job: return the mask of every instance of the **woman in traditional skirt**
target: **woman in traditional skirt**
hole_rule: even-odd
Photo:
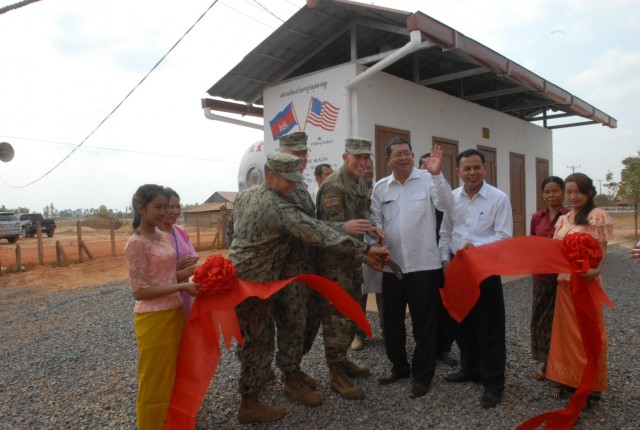
[[[541,364],[534,374],[535,379],[540,380],[545,379],[546,364],[548,356],[555,303],[557,283],[557,274],[541,274],[532,276],[533,289],[531,325],[530,326],[532,354],[533,358]],[[566,214],[569,210],[563,206],[564,196],[564,182],[559,176],[549,176],[542,181],[541,187],[543,197],[546,207],[532,215],[530,230],[530,235],[553,238],[556,223],[560,216]]]
[[[139,359],[138,366],[138,393],[136,406],[137,428],[141,430],[162,428],[172,393],[175,376],[176,364],[184,323],[180,291],[186,291],[192,296],[199,294],[198,285],[191,283],[180,283],[176,270],[176,256],[175,249],[164,234],[155,229],[164,218],[168,201],[163,186],[148,184],[140,187],[133,196],[132,203],[135,213],[133,224],[133,232],[124,248],[125,257],[128,265],[130,284],[136,302],[134,308],[134,325],[138,346]]]
[[[566,398],[580,386],[583,374],[588,358],[583,345],[583,341],[573,302],[569,274],[559,274],[556,303],[546,374],[547,379],[556,383],[552,392],[555,397]],[[602,251],[602,258],[597,266],[580,275],[585,280],[596,279],[601,286],[600,275],[604,266],[607,242],[613,238],[613,222],[610,216],[600,208],[595,207],[594,199],[596,192],[592,179],[582,173],[575,173],[565,178],[565,194],[572,211],[558,219],[554,238],[561,240],[568,235],[579,232],[591,234],[598,242]],[[607,389],[607,339],[602,306],[596,306],[595,310],[601,337],[601,349],[596,366],[594,385],[585,406],[591,407],[600,399],[601,393]]]

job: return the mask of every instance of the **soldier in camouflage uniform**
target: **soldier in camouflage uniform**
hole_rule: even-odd
[[[230,226],[230,235],[233,239],[229,251],[229,257],[237,270],[238,277],[247,281],[261,282],[282,279],[281,270],[290,250],[290,239],[295,236],[309,244],[347,255],[362,261],[377,261],[381,266],[389,254],[386,248],[372,248],[360,241],[338,232],[326,224],[307,216],[294,205],[281,197],[291,195],[302,176],[297,170],[298,158],[287,154],[277,153],[268,155],[265,167],[266,183],[241,192],[235,203]],[[238,412],[238,420],[243,423],[276,421],[284,416],[284,409],[280,407],[270,407],[261,403],[258,397],[268,379],[274,348],[274,299],[248,298],[236,307],[244,344],[238,353],[241,364],[239,390],[242,396]],[[285,381],[285,392],[290,382],[296,390],[311,390],[297,378]]]
[[[301,370],[300,366],[303,354],[309,351],[302,339],[306,339],[306,327],[315,334],[319,328],[321,311],[317,293],[303,284],[295,282],[289,285],[281,290],[275,297],[275,322],[277,330],[277,344],[276,363],[285,381],[297,374],[308,387],[315,389],[317,385],[315,379]],[[316,248],[294,237],[290,241],[290,251],[281,270],[281,278],[287,278],[302,274],[316,274]],[[304,173],[308,159],[307,135],[303,132],[295,132],[279,138],[279,152],[293,155],[299,158],[298,172]],[[291,195],[285,198],[297,206],[304,213],[311,218],[315,218],[315,205],[310,195],[305,181],[299,181],[295,189]],[[299,403],[306,404],[304,396],[293,396]]]
[[[336,222],[344,222],[354,218],[370,218],[368,188],[364,177],[371,154],[371,141],[358,138],[347,138],[345,144],[344,163],[342,167],[329,176],[319,188],[316,202],[318,219]],[[349,378],[366,377],[371,373],[369,369],[347,360],[346,354],[356,330],[355,324],[337,312],[325,299],[323,305],[323,330],[326,361],[329,367],[331,387],[344,398],[354,400],[365,398],[365,392]],[[362,268],[358,259],[319,250],[318,254],[318,274],[333,280],[340,284],[349,295],[357,301],[361,300]],[[363,236],[358,236],[357,240],[363,240]]]

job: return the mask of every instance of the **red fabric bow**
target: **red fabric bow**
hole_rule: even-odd
[[[195,420],[221,356],[219,345],[220,335],[224,338],[225,345],[228,350],[234,337],[242,345],[242,338],[235,308],[240,303],[247,298],[253,296],[263,299],[268,298],[293,281],[304,283],[324,296],[342,313],[361,327],[367,335],[371,337],[371,329],[367,319],[359,304],[355,301],[336,283],[321,276],[305,274],[288,279],[261,283],[239,280],[231,261],[219,255],[209,257],[194,273],[194,281],[201,283],[199,289],[204,293],[196,297],[184,330],[178,360],[172,397],[165,422],[165,429],[180,429],[195,428]]]
[[[612,308],[614,306],[596,280],[585,281],[580,274],[597,265],[603,255],[598,242],[588,233],[575,233],[567,236],[563,241],[534,236],[525,236],[509,239],[459,251],[451,262],[446,273],[445,286],[441,291],[443,301],[451,316],[459,322],[465,318],[478,300],[480,293],[479,284],[490,275],[515,275],[557,273],[571,273],[571,289],[578,322],[588,360],[579,386],[565,409],[544,413],[525,422],[518,429],[528,430],[536,428],[546,422],[545,428],[554,429],[566,429],[571,428],[579,416],[593,385],[601,346],[601,335],[598,324],[596,309],[604,304]]]

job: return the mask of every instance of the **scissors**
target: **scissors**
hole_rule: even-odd
[[[400,266],[392,260],[390,258],[387,265],[392,271],[398,280],[402,280],[402,270]]]

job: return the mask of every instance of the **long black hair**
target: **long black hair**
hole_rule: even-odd
[[[145,207],[154,199],[159,195],[165,195],[165,190],[162,186],[154,184],[146,184],[139,187],[132,198],[132,207],[135,213],[132,227],[134,231],[140,226],[141,220],[140,209]]]
[[[570,182],[574,182],[577,186],[580,193],[587,195],[589,197],[585,205],[575,216],[575,223],[578,225],[588,225],[588,215],[592,209],[596,207],[594,200],[597,193],[591,178],[584,174],[580,173],[574,173],[565,178],[565,185]]]

